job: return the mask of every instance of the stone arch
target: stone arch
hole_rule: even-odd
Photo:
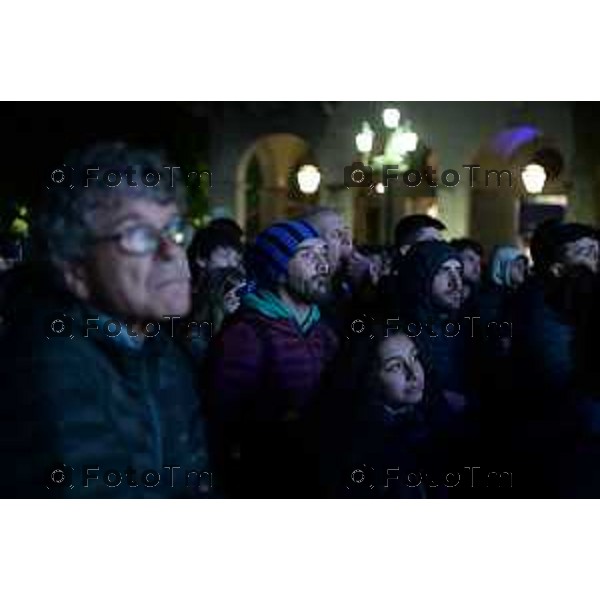
[[[548,136],[539,128],[529,125],[521,125],[503,129],[490,136],[476,152],[471,163],[479,168],[472,168],[473,177],[469,183],[470,189],[469,235],[478,240],[488,249],[497,244],[516,244],[527,245],[529,235],[528,231],[535,223],[529,223],[524,230],[524,209],[533,204],[549,207],[568,205],[569,179],[565,155],[556,140]],[[522,182],[521,171],[528,164],[533,162],[543,165],[548,175],[543,193],[535,197],[528,197]],[[557,213],[551,209],[539,209],[536,221]]]
[[[295,186],[295,176],[298,166],[307,162],[315,163],[309,144],[300,136],[289,133],[274,133],[260,136],[243,152],[238,162],[236,173],[235,211],[236,219],[245,229],[249,224],[254,231],[249,231],[249,237],[276,220],[295,217],[316,201],[318,194],[313,198],[305,198]],[[250,168],[258,168],[260,185],[258,203],[254,209],[258,214],[248,214],[247,189],[252,184],[249,180]]]

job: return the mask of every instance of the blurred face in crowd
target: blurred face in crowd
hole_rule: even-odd
[[[137,200],[123,203],[108,210],[99,210],[96,217],[95,237],[86,260],[75,266],[71,265],[66,276],[71,288],[78,297],[113,315],[139,322],[149,319],[159,319],[168,315],[184,316],[190,309],[190,275],[184,245],[186,236],[183,222],[176,204],[161,205],[152,201]]]
[[[289,290],[295,297],[308,304],[321,301],[328,297],[330,290],[330,283],[327,247],[326,242],[318,237],[305,241],[300,244],[288,265],[288,277],[287,286]]]
[[[372,282],[376,285],[379,281],[382,276],[383,272],[383,256],[380,254],[374,254],[369,257],[371,262],[370,270],[370,274]]]
[[[575,241],[565,244],[563,252],[563,262],[567,267],[580,266],[584,266],[590,269],[593,273],[597,273],[599,269],[599,246],[598,241],[590,237],[583,237]]]
[[[389,403],[394,406],[400,406],[410,404],[416,404],[422,401],[424,388],[424,371],[418,355],[417,349],[413,341],[407,336],[403,334],[396,334],[388,337],[381,343],[378,350],[380,367],[378,375]]]
[[[320,236],[327,243],[327,257],[331,273],[335,272],[340,268],[341,264],[349,259],[353,249],[352,237],[350,229],[344,222],[341,216],[333,212],[320,214],[314,224]]]
[[[241,301],[240,290],[246,286],[246,279],[242,277],[231,277],[225,284],[222,291],[223,293],[220,303],[222,307],[224,314],[229,315],[235,312],[241,306]]]
[[[521,257],[514,260],[510,263],[510,277],[511,287],[518,287],[523,284],[526,278],[527,274],[528,266],[528,262],[526,257]]]
[[[472,284],[479,284],[481,279],[481,257],[473,250],[468,248],[460,252],[463,265],[463,277],[466,282]]]
[[[463,298],[463,270],[462,263],[455,259],[450,259],[445,261],[435,274],[432,285],[432,296],[435,303],[441,308],[451,310],[455,310],[459,309]]]
[[[235,248],[231,246],[218,246],[212,251],[208,260],[206,261],[199,259],[198,262],[200,266],[205,268],[209,271],[211,271],[222,268],[239,268],[242,264],[242,257],[239,251]]]

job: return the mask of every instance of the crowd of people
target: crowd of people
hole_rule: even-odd
[[[535,231],[528,251],[507,244],[487,253],[475,239],[446,240],[445,224],[427,215],[410,215],[397,222],[393,247],[356,247],[348,224],[333,208],[315,207],[300,218],[275,222],[249,241],[234,220],[217,218],[196,231],[185,221],[185,186],[108,186],[100,177],[87,186],[52,187],[36,210],[31,254],[2,274],[0,282],[2,401],[2,423],[6,465],[2,494],[14,497],[325,497],[329,498],[564,497],[595,496],[599,482],[595,466],[600,430],[600,382],[593,352],[600,324],[594,305],[598,294],[599,240],[596,229],[579,223],[543,222]],[[81,165],[99,164],[108,169],[160,164],[160,157],[117,144],[94,146],[74,159]]]

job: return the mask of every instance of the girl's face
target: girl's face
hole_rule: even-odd
[[[384,389],[386,397],[391,404],[398,405],[417,404],[423,400],[424,382],[424,371],[415,345],[409,337],[403,334],[396,334],[384,339],[378,349],[380,367],[378,375]]]

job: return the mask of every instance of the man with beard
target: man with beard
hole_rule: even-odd
[[[452,466],[463,465],[475,456],[481,457],[482,441],[479,429],[481,416],[481,398],[476,387],[474,353],[477,336],[474,332],[472,320],[463,319],[462,310],[464,296],[463,265],[460,255],[449,243],[431,240],[415,243],[406,253],[403,266],[404,285],[399,314],[402,322],[406,323],[405,330],[420,346],[424,360],[430,363],[432,381],[441,392],[439,400],[441,411],[447,415],[444,432],[447,437],[447,464]],[[396,327],[398,322],[388,320],[389,327]]]
[[[589,294],[581,292],[588,281],[593,282],[598,273],[599,259],[598,243],[593,229],[582,224],[548,222],[541,225],[535,233],[532,242],[531,249],[534,266],[534,274],[520,291],[516,302],[513,345],[521,384],[527,383],[533,386],[534,396],[528,404],[537,399],[547,406],[552,398],[562,405],[566,395],[573,386],[574,365],[573,346],[575,320],[583,317],[583,302]]]
[[[210,399],[209,416],[214,455],[218,466],[215,476],[224,495],[238,497],[282,497],[311,495],[310,473],[316,471],[307,445],[316,395],[324,369],[336,352],[337,342],[333,333],[322,321],[317,303],[329,294],[329,273],[326,244],[309,224],[302,221],[287,221],[274,224],[259,234],[251,253],[251,268],[258,284],[257,291],[244,297],[241,308],[215,340],[209,361]]]
[[[581,387],[590,388],[590,374],[597,372],[597,363],[594,359],[597,340],[594,335],[593,315],[599,263],[598,241],[594,230],[584,224],[547,221],[540,225],[533,236],[531,250],[534,266],[534,274],[518,292],[515,304],[513,329],[514,397],[514,410],[519,412],[518,428],[515,432],[520,453],[529,466],[532,493],[553,496],[567,493],[573,465],[577,463],[572,454],[577,418],[575,410]]]
[[[414,337],[419,337],[431,359],[433,371],[447,401],[457,412],[461,412],[466,406],[470,390],[467,366],[467,340],[472,335],[468,323],[461,319],[459,313],[463,298],[463,266],[459,255],[449,244],[439,241],[424,241],[413,245],[406,254],[404,268],[405,282],[401,316],[410,324],[408,333]]]

